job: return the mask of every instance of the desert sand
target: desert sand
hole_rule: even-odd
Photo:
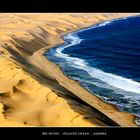
[[[137,13],[124,13],[112,14],[107,13],[97,14],[60,13],[62,14],[56,13],[28,13],[24,14],[14,13],[4,13],[0,15],[0,126],[32,126],[30,127],[39,126],[88,126],[92,127],[101,126],[136,126],[135,121],[134,123],[135,116],[130,114],[121,112],[111,105],[103,102],[101,100],[94,96],[84,89],[77,83],[64,76],[58,67],[54,64],[50,62],[42,55],[47,49],[63,42],[59,35],[90,26],[102,21],[119,17],[124,17],[134,15]]]

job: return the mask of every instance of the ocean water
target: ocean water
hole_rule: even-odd
[[[73,32],[67,34],[62,36],[65,42],[62,44],[52,48],[47,51],[44,55],[51,61],[58,65],[66,76],[78,82],[82,86],[86,89],[92,94],[96,95],[104,101],[114,105],[121,111],[128,112],[137,116],[136,122],[139,126],[140,122],[140,61],[140,16],[134,16],[132,17],[120,18],[96,24],[96,25]]]

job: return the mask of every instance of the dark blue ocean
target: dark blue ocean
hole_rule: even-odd
[[[67,34],[62,36],[65,42],[61,45],[52,48],[45,52],[45,56],[51,61],[55,63],[60,66],[65,75],[74,80],[80,83],[80,85],[87,89],[89,91],[100,98],[104,101],[109,103],[115,105],[120,111],[127,112],[134,114],[139,118],[140,118],[140,16],[135,16],[131,17],[121,18],[103,22],[87,28],[82,29],[78,31]],[[138,118],[135,123],[140,123]]]

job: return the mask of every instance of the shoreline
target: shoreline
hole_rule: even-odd
[[[34,65],[36,65],[45,69],[45,71],[49,71],[47,72],[48,73],[52,76],[58,81],[60,85],[69,90],[75,95],[77,96],[85,102],[91,106],[95,108],[104,114],[108,117],[115,122],[116,122],[121,126],[136,126],[135,121],[134,123],[135,117],[135,116],[131,114],[125,112],[121,112],[113,105],[103,101],[96,96],[92,94],[81,86],[80,84],[66,76],[61,70],[59,66],[50,61],[44,56],[44,52],[45,52],[50,48],[55,47],[64,43],[65,42],[62,37],[70,33],[76,32],[80,30],[94,26],[95,24],[92,25],[88,27],[85,27],[81,29],[72,30],[66,33],[60,35],[57,40],[58,40],[59,43],[56,43],[56,44],[46,48],[44,48],[34,53],[31,60]],[[117,120],[117,116],[119,118],[124,118],[124,120]],[[103,108],[99,105],[97,104],[102,104]],[[127,117],[128,121],[125,122],[125,121]],[[33,63],[36,62],[38,61],[38,64]],[[112,115],[112,110],[113,112],[113,113],[117,113]],[[41,63],[43,63],[42,67],[41,64]],[[36,60],[37,57],[38,60]],[[74,88],[71,87],[74,86]],[[80,92],[80,93],[77,92],[81,91]],[[42,54],[42,59],[41,57]],[[39,63],[40,60],[40,65]],[[66,83],[67,80],[67,85]],[[48,67],[49,65],[49,69]],[[50,71],[48,70],[52,70]],[[96,104],[95,102],[96,100]],[[44,65],[46,66],[43,66]]]
[[[65,55],[63,58],[63,54],[62,50],[64,49],[69,47],[69,46],[71,47],[72,42],[74,42],[76,39],[76,42],[78,42],[78,44],[79,46],[80,42],[79,44],[80,41],[77,41],[78,39],[81,40],[81,39],[78,35],[78,33],[80,33],[91,29],[92,31],[92,28],[95,28],[103,24],[103,25],[107,23],[106,22],[110,24],[111,22],[129,19],[130,17],[130,19],[135,18],[140,16],[138,15],[134,16],[129,16],[121,18],[117,18],[109,20],[106,20],[102,22],[96,23],[87,27],[86,27],[79,29],[71,31],[68,32],[61,35],[60,35],[59,39],[64,41],[61,42],[63,43],[58,43],[57,45],[53,45],[53,46],[49,48],[55,48],[51,50],[55,50],[55,52],[57,55],[57,53],[61,55],[62,52],[62,57],[60,56],[55,56],[53,52],[51,53],[52,52],[46,53],[50,50],[48,48],[43,54],[42,52],[43,58],[45,54],[46,59],[52,63],[56,64],[57,68],[58,66],[61,72],[62,71],[63,75],[67,77],[68,77],[68,79],[72,80],[76,82],[79,82],[77,81],[70,77],[69,78],[69,74],[65,73],[66,72],[62,70],[60,69],[64,67],[59,66],[59,62],[58,65],[55,61],[55,58],[58,62],[59,58],[61,58],[65,59]],[[102,101],[111,105],[118,109],[121,112],[125,112],[129,114],[131,114],[136,117],[135,121],[136,123],[136,119],[140,118],[137,116],[139,115],[133,114],[135,113],[130,113],[127,111],[121,111],[121,109],[117,108],[117,106],[115,104],[107,102],[108,101],[103,100],[97,96],[95,94],[93,95],[100,99],[102,100],[100,101]],[[87,91],[88,92],[92,94],[93,93],[89,91],[91,90],[86,89],[87,88],[83,86],[82,85],[80,81],[79,83],[79,87],[80,86],[83,88],[85,88]],[[67,36],[72,36],[68,38],[71,40],[72,37],[72,41],[70,41],[70,42],[65,39],[65,37],[69,37]],[[58,49],[59,49],[62,51],[58,52],[56,51]],[[76,58],[74,57],[67,57],[66,55],[66,58]],[[125,80],[125,77],[122,76],[123,80]],[[129,86],[131,86],[130,84],[127,88],[129,89]],[[76,43],[73,45],[76,45],[77,43]],[[53,62],[53,58],[54,56],[54,60]],[[58,60],[56,59],[57,57],[58,59]],[[136,125],[138,125],[137,122]],[[127,80],[126,83],[127,85]],[[116,76],[118,76],[117,74]],[[75,36],[75,39],[74,38]]]
[[[87,126],[91,127],[114,126],[136,126],[134,121],[135,117],[129,114],[119,112],[116,108],[101,101],[82,88],[77,82],[71,80],[64,75],[58,66],[48,61],[45,56],[42,55],[45,50],[58,44],[63,43],[62,34],[66,34],[92,25],[105,20],[113,19],[119,17],[123,17],[127,15],[136,15],[131,13],[125,14],[69,14],[63,14],[24,14],[9,14],[5,17],[2,13],[1,16],[0,29],[1,41],[0,74],[0,123],[1,126],[75,126]],[[81,100],[86,100],[86,103]]]

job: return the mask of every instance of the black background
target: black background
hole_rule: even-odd
[[[125,137],[125,139],[128,138],[134,138],[132,139],[139,137],[139,135],[140,129],[135,127],[134,128],[130,127],[125,128],[109,127],[100,127],[96,128],[88,127],[89,128],[83,127],[85,128],[79,127],[74,128],[62,127],[27,127],[18,127],[10,128],[2,127],[4,128],[0,128],[0,137],[5,139],[6,138],[16,138],[20,139],[23,138],[27,138],[27,136],[29,136],[33,138],[37,138],[40,137],[45,138],[49,136],[52,137],[56,136],[59,137],[63,136],[64,137],[69,136],[67,137],[77,136],[81,136],[84,138],[88,136],[97,137],[111,137],[115,139],[119,139],[119,140],[124,138]],[[44,131],[46,134],[47,135],[43,135]],[[83,133],[85,133],[90,133],[87,135]],[[103,133],[107,135],[102,135]],[[101,135],[98,133],[102,133]],[[66,134],[67,132],[67,136]],[[124,137],[122,137],[123,135]]]
[[[138,2],[138,0],[137,1],[133,0],[120,0],[122,1],[116,0],[94,0],[22,0],[16,1],[18,0],[0,0],[0,11],[3,12],[139,12],[140,10],[140,5]]]

